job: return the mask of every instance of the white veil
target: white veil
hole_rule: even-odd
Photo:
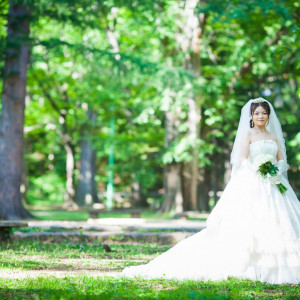
[[[279,150],[283,154],[284,160],[287,163],[286,149],[281,126],[274,109],[271,103],[264,99],[260,97],[261,98],[250,99],[243,107],[241,111],[241,115],[237,132],[233,147],[231,154],[231,158],[230,162],[232,165],[232,174],[233,176],[241,165],[240,157],[241,145],[242,138],[246,132],[250,129],[251,110],[251,103],[260,101],[264,101],[268,103],[270,107],[270,113],[268,125],[266,126],[267,130],[274,134],[277,138],[278,142]],[[284,172],[284,175],[287,179],[287,172]]]

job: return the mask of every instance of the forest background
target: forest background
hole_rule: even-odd
[[[202,1],[147,0],[133,1],[111,0],[103,1],[69,0],[11,1],[1,0],[0,5],[0,60],[2,97],[1,101],[0,170],[0,218],[13,218],[27,216],[22,207],[61,205],[64,209],[90,206],[94,203],[105,202],[113,190],[132,206],[159,208],[162,212],[189,210],[211,211],[230,177],[230,153],[238,124],[241,107],[251,98],[263,96],[273,104],[281,122],[286,140],[290,182],[299,197],[300,191],[300,103],[299,99],[300,43],[300,5],[298,1],[284,0],[222,1],[218,0]],[[24,124],[21,111],[25,112]],[[19,95],[15,100],[12,94]]]

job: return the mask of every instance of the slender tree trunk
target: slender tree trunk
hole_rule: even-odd
[[[90,141],[85,139],[86,140],[82,140],[81,145],[80,171],[78,184],[76,188],[75,198],[75,202],[80,206],[90,205],[94,203],[98,203],[99,201],[97,194],[97,191],[95,179],[95,164],[96,152],[92,147]]]
[[[184,210],[198,210],[197,196],[198,178],[199,174],[198,161],[198,157],[196,148],[195,147],[191,150],[192,152],[192,161],[184,163],[183,181],[185,193],[184,191]],[[195,141],[197,138],[197,132],[199,132],[198,128],[199,124],[199,112],[192,94],[191,93],[191,98],[187,100],[189,105],[188,120],[189,130],[188,135],[190,139]]]
[[[46,87],[41,81],[40,85],[43,91],[45,96],[53,108],[59,115],[59,122],[61,125],[61,130],[55,126],[57,134],[60,136],[66,153],[66,189],[64,197],[65,201],[64,208],[67,209],[74,209],[78,208],[78,207],[74,200],[75,193],[73,177],[74,177],[75,160],[74,157],[74,147],[72,143],[72,139],[68,132],[67,122],[67,118],[66,109],[60,109]],[[68,101],[68,97],[66,92],[62,94],[62,96],[67,104]]]
[[[80,206],[90,205],[93,203],[98,203],[99,201],[97,194],[97,188],[95,180],[96,151],[93,148],[89,139],[89,135],[86,129],[82,137],[81,147],[81,151],[80,168],[79,181],[76,190],[75,198],[75,202]],[[95,111],[89,110],[88,113],[88,118],[91,122],[95,122],[97,116]]]
[[[139,203],[141,203],[142,197],[140,184],[137,179],[130,183],[131,189],[131,202],[133,206],[139,206]]]
[[[141,182],[136,178],[132,183],[131,181],[131,197],[133,206],[140,207],[148,207],[148,203],[146,202],[146,198],[143,192],[143,190]],[[136,177],[134,173],[132,177]]]
[[[183,204],[182,187],[181,178],[180,174],[181,170],[180,164],[174,162],[174,163],[165,166],[164,171],[164,201],[161,208],[161,212],[166,212],[175,209],[176,213],[183,212]],[[170,111],[165,113],[165,148],[169,148],[170,144],[178,139],[178,129],[179,121],[176,112]]]
[[[211,185],[211,171],[208,165],[207,167],[202,168],[200,172],[201,177],[200,175],[201,180],[198,186],[198,190],[199,194],[198,196],[199,204],[199,210],[209,212],[209,193]]]
[[[9,5],[7,37],[7,45],[4,69],[4,79],[2,95],[2,109],[0,129],[0,219],[19,219],[31,216],[24,208],[22,204],[20,188],[22,179],[23,149],[23,138],[24,118],[27,72],[27,66],[29,58],[29,47],[28,43],[29,33],[29,11],[24,4],[14,4],[14,1],[10,1]]]
[[[176,213],[179,213],[183,211],[183,202],[181,182],[180,171],[180,165],[176,163],[174,163],[166,166],[164,172],[164,187],[165,191],[164,200],[161,210],[162,212],[166,212],[170,211],[174,209]]]
[[[212,189],[214,196],[214,204],[215,206],[218,200],[218,196],[217,196],[219,184],[219,179],[220,175],[219,168],[219,159],[218,155],[215,155],[214,160],[213,168],[212,173]]]
[[[196,76],[201,76],[201,63],[199,51],[200,38],[202,33],[204,21],[204,16],[202,13],[199,18],[196,13],[197,0],[186,0],[184,13],[185,21],[183,30],[182,49],[185,55],[184,67]],[[198,179],[199,175],[198,160],[198,154],[195,145],[192,150],[192,161],[184,163],[184,171],[183,175],[185,191],[184,204],[184,208],[187,210],[197,210],[198,208],[197,194],[198,190]],[[200,110],[201,112],[199,97],[198,98],[191,89],[187,99],[188,111],[188,136],[189,140],[194,141],[199,137],[199,132]]]

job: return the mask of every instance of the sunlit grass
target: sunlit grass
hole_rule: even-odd
[[[83,276],[56,278],[54,276],[45,278],[31,278],[20,280],[4,279],[0,279],[0,296],[4,299],[22,299],[26,298],[35,299],[86,299],[86,297],[97,296],[101,299],[166,299],[256,299],[260,298],[267,299],[298,299],[300,291],[299,286],[284,285],[278,286],[265,284],[258,282],[253,282],[246,280],[240,280],[232,278],[226,281],[210,282],[176,281],[159,279],[155,280],[116,278],[106,277],[98,278]]]
[[[152,298],[167,299],[254,299],[258,298],[269,299],[299,299],[300,291],[300,285],[275,285],[232,278],[225,281],[178,281],[161,279],[153,280],[147,280],[140,278],[131,279],[127,278],[102,276],[111,272],[119,273],[126,266],[145,263],[169,249],[170,246],[151,244],[121,245],[103,245],[97,242],[87,244],[69,243],[45,243],[38,241],[15,241],[0,245],[0,272],[19,272],[19,274],[26,272],[45,271],[41,277],[17,279],[5,278],[0,278],[0,299],[84,299],[97,296],[101,299],[148,299]],[[66,272],[62,278],[56,278],[52,276],[47,276],[47,272],[56,271]],[[93,276],[89,276],[89,272],[93,272]],[[77,272],[71,274],[72,270]]]

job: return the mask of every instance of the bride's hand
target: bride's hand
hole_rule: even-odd
[[[242,167],[243,167],[253,172],[252,165],[250,161],[248,160],[250,159],[245,159],[242,161],[242,165],[241,163]]]

